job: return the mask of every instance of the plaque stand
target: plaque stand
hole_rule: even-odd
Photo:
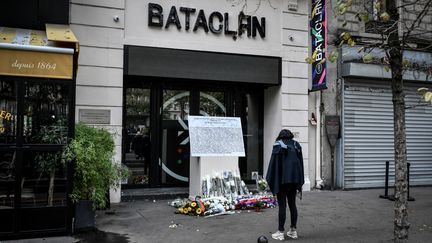
[[[189,198],[193,200],[197,196],[202,196],[202,180],[204,176],[211,175],[216,172],[219,173],[225,171],[239,171],[238,162],[238,157],[226,156],[214,156],[210,157],[190,157],[190,165],[189,188]]]

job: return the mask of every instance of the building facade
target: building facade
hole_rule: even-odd
[[[321,106],[323,127],[325,128],[325,117],[331,115],[336,115],[340,117],[341,125],[340,135],[334,151],[335,157],[334,166],[330,165],[332,150],[327,139],[326,128],[321,136],[323,177],[326,185],[331,185],[331,175],[333,169],[334,177],[334,182],[338,188],[359,188],[384,187],[386,161],[390,161],[390,184],[394,182],[393,110],[391,86],[391,73],[379,62],[365,63],[361,60],[365,53],[357,51],[363,46],[380,41],[381,36],[376,27],[378,17],[380,13],[370,11],[377,1],[365,2],[365,7],[361,4],[354,5],[343,15],[328,18],[328,37],[329,52],[338,47],[338,41],[342,32],[349,32],[358,43],[353,48],[345,45],[340,48],[338,61],[328,66],[328,89],[321,92],[322,97]],[[430,185],[432,181],[432,164],[430,160],[432,142],[431,117],[432,107],[427,105],[406,109],[407,156],[410,163],[410,179],[411,185]],[[430,32],[421,30],[431,29],[432,18],[429,14],[424,17],[419,27],[415,29],[413,37],[410,41],[412,48],[404,52],[404,58],[416,68],[408,68],[404,73],[404,84],[407,106],[414,106],[418,104],[420,96],[416,89],[423,87],[431,88],[430,79],[430,68],[432,64],[431,48],[427,48],[432,38]],[[408,27],[416,17],[421,7],[421,2],[403,11],[403,21]],[[365,8],[369,13],[369,23],[359,22],[356,14],[364,12]],[[386,57],[383,51],[376,48],[371,53],[375,60],[382,60]],[[388,5],[383,5],[383,12]],[[389,4],[389,1],[381,1]]]
[[[189,169],[187,115],[234,116],[241,117],[245,142],[246,157],[238,159],[242,179],[251,181],[255,173],[262,175],[266,170],[274,140],[281,128],[290,128],[303,147],[305,164],[306,190],[311,189],[310,178],[313,161],[309,161],[308,82],[308,65],[304,60],[308,53],[308,6],[306,1],[291,2],[281,1],[268,2],[264,1],[233,2],[195,1],[153,1],[149,2],[133,0],[119,1],[91,1],[71,0],[70,23],[81,44],[77,82],[76,120],[108,128],[116,135],[116,162],[126,164],[132,173],[129,179],[123,182],[122,189],[142,187],[177,186],[187,185]],[[110,193],[112,202],[120,201],[120,191]]]

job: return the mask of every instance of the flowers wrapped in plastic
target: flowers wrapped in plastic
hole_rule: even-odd
[[[256,179],[256,183],[257,189],[259,193],[260,194],[264,194],[268,191],[269,187],[267,182],[262,176],[258,176]]]
[[[195,216],[204,216],[208,217],[216,215],[229,214],[234,210],[248,210],[253,209],[257,211],[262,209],[275,207],[277,203],[275,198],[269,193],[267,181],[260,176],[258,177],[256,182],[258,194],[252,195],[240,177],[238,171],[227,171],[220,173],[213,173],[213,176],[208,175],[203,178],[202,183],[202,198],[198,196],[195,200],[183,199],[176,199],[169,204],[177,208],[176,213]]]
[[[194,216],[199,216],[203,215],[205,211],[205,207],[204,204],[201,199],[197,198],[193,201],[189,200],[184,201],[184,204],[177,208],[177,209],[176,213],[181,214],[189,215]],[[176,204],[177,203],[173,203],[174,201],[171,204]]]

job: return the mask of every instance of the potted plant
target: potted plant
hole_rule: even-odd
[[[105,129],[91,127],[81,123],[75,125],[75,137],[68,145],[64,151],[63,160],[74,163],[73,190],[70,196],[75,205],[75,221],[74,227],[76,231],[94,228],[94,221],[95,209],[106,207],[106,194],[110,188],[118,188],[121,180],[128,176],[127,170],[113,163],[114,150],[115,146],[113,136]]]

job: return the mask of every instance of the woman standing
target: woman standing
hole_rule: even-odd
[[[267,173],[266,179],[273,194],[277,196],[279,207],[278,219],[279,219],[278,231],[272,234],[272,238],[278,240],[284,240],[284,236],[286,215],[286,208],[287,200],[290,211],[291,221],[290,229],[287,233],[287,236],[293,239],[298,239],[296,228],[297,228],[297,218],[296,197],[297,191],[301,194],[304,181],[304,171],[302,151],[300,144],[294,140],[292,132],[287,129],[280,130],[280,132],[273,147],[272,154]]]

